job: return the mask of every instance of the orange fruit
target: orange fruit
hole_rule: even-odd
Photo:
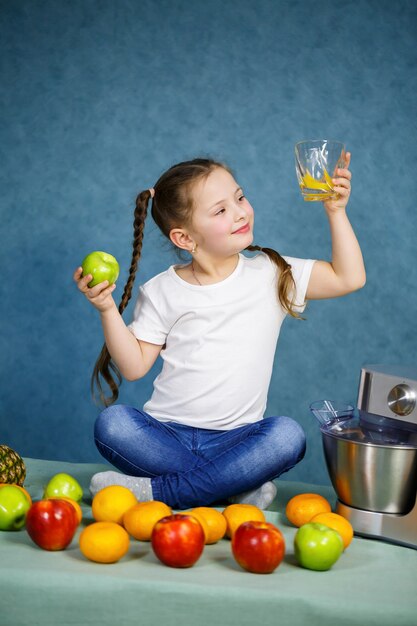
[[[191,510],[187,510],[183,511],[182,509],[181,514],[191,516],[196,520],[198,521],[203,530],[204,536],[204,543],[207,544],[210,533],[210,530],[207,522],[205,518],[200,514],[196,513],[196,514]]]
[[[126,511],[133,506],[138,503],[136,496],[127,487],[116,485],[112,485],[104,488],[97,492],[92,501],[92,512],[93,516],[96,521],[102,521],[115,522],[122,525],[123,516]]]
[[[114,522],[94,522],[83,529],[79,538],[79,546],[82,553],[87,559],[100,563],[112,563],[116,562],[126,554],[129,548],[130,539],[128,534],[124,528],[119,524]]]
[[[81,507],[78,502],[71,498],[66,496],[62,496],[58,497],[59,496],[52,498],[46,498],[49,499],[58,499],[67,501],[72,505],[75,510],[77,516],[78,522],[78,524],[80,524],[82,520],[82,511]]]
[[[18,488],[19,489],[25,494],[31,506],[32,504],[32,499],[28,491],[23,487],[15,483],[2,483],[0,484],[0,488],[1,488],[5,486],[11,486],[11,485]]]
[[[224,537],[227,529],[227,521],[225,516],[219,511],[211,507],[202,507],[194,507],[189,513],[198,519],[202,525],[205,536],[205,544],[211,544],[215,543]]]
[[[231,538],[236,530],[243,522],[250,521],[265,521],[265,516],[262,510],[251,504],[230,504],[222,512],[227,522],[226,537]]]
[[[164,517],[172,514],[171,508],[165,503],[158,501],[146,501],[135,504],[124,513],[122,522],[124,527],[131,536],[138,540],[145,541],[150,541],[154,524]]]
[[[344,545],[344,549],[346,549],[352,541],[354,532],[352,526],[348,520],[342,516],[338,514],[331,512],[325,513],[320,513],[314,516],[311,521],[323,524],[339,532],[342,538]]]
[[[314,516],[320,513],[327,513],[331,511],[331,505],[325,498],[317,494],[311,493],[305,493],[303,494],[298,494],[289,500],[286,506],[286,515],[289,521],[296,526],[299,527],[311,521]]]

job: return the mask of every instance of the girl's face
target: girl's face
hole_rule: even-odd
[[[245,197],[242,189],[236,182],[231,174],[223,168],[216,168],[206,179],[201,181],[194,186],[193,191],[194,208],[190,232],[200,251],[204,251],[212,256],[219,257],[229,256],[241,251],[253,242],[254,211],[251,205]]]

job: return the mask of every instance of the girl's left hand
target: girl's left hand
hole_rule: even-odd
[[[333,179],[334,189],[338,194],[338,198],[325,201],[322,202],[327,213],[331,213],[345,209],[348,202],[351,190],[351,173],[348,168],[349,168],[351,157],[351,153],[347,152],[346,155],[346,168],[337,169],[335,173],[336,175]]]

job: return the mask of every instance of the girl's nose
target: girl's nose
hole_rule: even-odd
[[[235,221],[239,221],[246,218],[247,215],[245,210],[242,206],[238,206],[236,212],[235,217]]]

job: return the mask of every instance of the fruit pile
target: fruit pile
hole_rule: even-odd
[[[214,544],[226,537],[230,540],[233,557],[242,568],[252,573],[272,573],[284,559],[286,546],[282,532],[274,525],[266,521],[263,511],[251,504],[231,504],[222,511],[203,506],[176,513],[165,503],[157,501],[139,502],[130,490],[121,486],[109,486],[98,492],[92,500],[92,513],[94,521],[83,528],[79,536],[79,549],[87,559],[99,563],[116,563],[129,551],[131,539],[148,543],[159,560],[167,566],[182,568],[191,567],[198,561],[206,545]],[[22,484],[7,482],[0,484],[0,530],[19,530],[25,527],[30,538],[40,547],[46,550],[63,550],[70,545],[82,520],[81,500],[84,492],[77,480],[68,474],[60,473],[52,477],[45,488],[42,499],[33,503],[30,495]],[[308,493],[298,495],[290,499],[286,507],[286,517],[298,529],[294,538],[294,553],[300,566],[319,571],[330,569],[353,539],[353,528],[346,519],[332,512],[329,502],[320,495]],[[6,464],[9,469],[15,464],[20,467],[19,476],[24,475],[24,463],[15,452]],[[9,476],[14,481],[17,475],[14,468]]]
[[[0,530],[19,530],[25,526],[30,537],[40,547],[47,550],[61,550],[66,548],[71,542],[82,518],[82,512],[79,503],[83,494],[81,486],[74,478],[63,472],[52,477],[45,489],[42,499],[33,503],[29,492],[21,485],[14,483],[6,483],[0,484]]]
[[[349,521],[342,516],[331,512],[330,503],[322,496],[312,493],[306,493],[295,496],[288,501],[286,508],[286,516],[291,523],[298,527],[294,540],[294,547],[296,559],[303,568],[321,571],[330,569],[349,545],[353,537],[353,529]]]
[[[171,567],[185,568],[193,566],[202,555],[205,545],[213,544],[226,537],[231,539],[232,554],[239,565],[249,571],[259,573],[269,573],[275,570],[284,557],[285,549],[285,541],[281,531],[274,525],[265,521],[264,513],[254,505],[246,504],[234,504],[227,506],[222,513],[215,508],[202,506],[180,513],[174,513],[168,505],[159,501],[138,502],[130,490],[121,486],[110,486],[104,488],[93,497],[92,511],[95,522],[84,528],[80,535],[79,544],[82,554],[90,560],[101,563],[114,563],[125,555],[129,548],[130,536],[140,541],[149,542],[157,558],[164,564]]]

